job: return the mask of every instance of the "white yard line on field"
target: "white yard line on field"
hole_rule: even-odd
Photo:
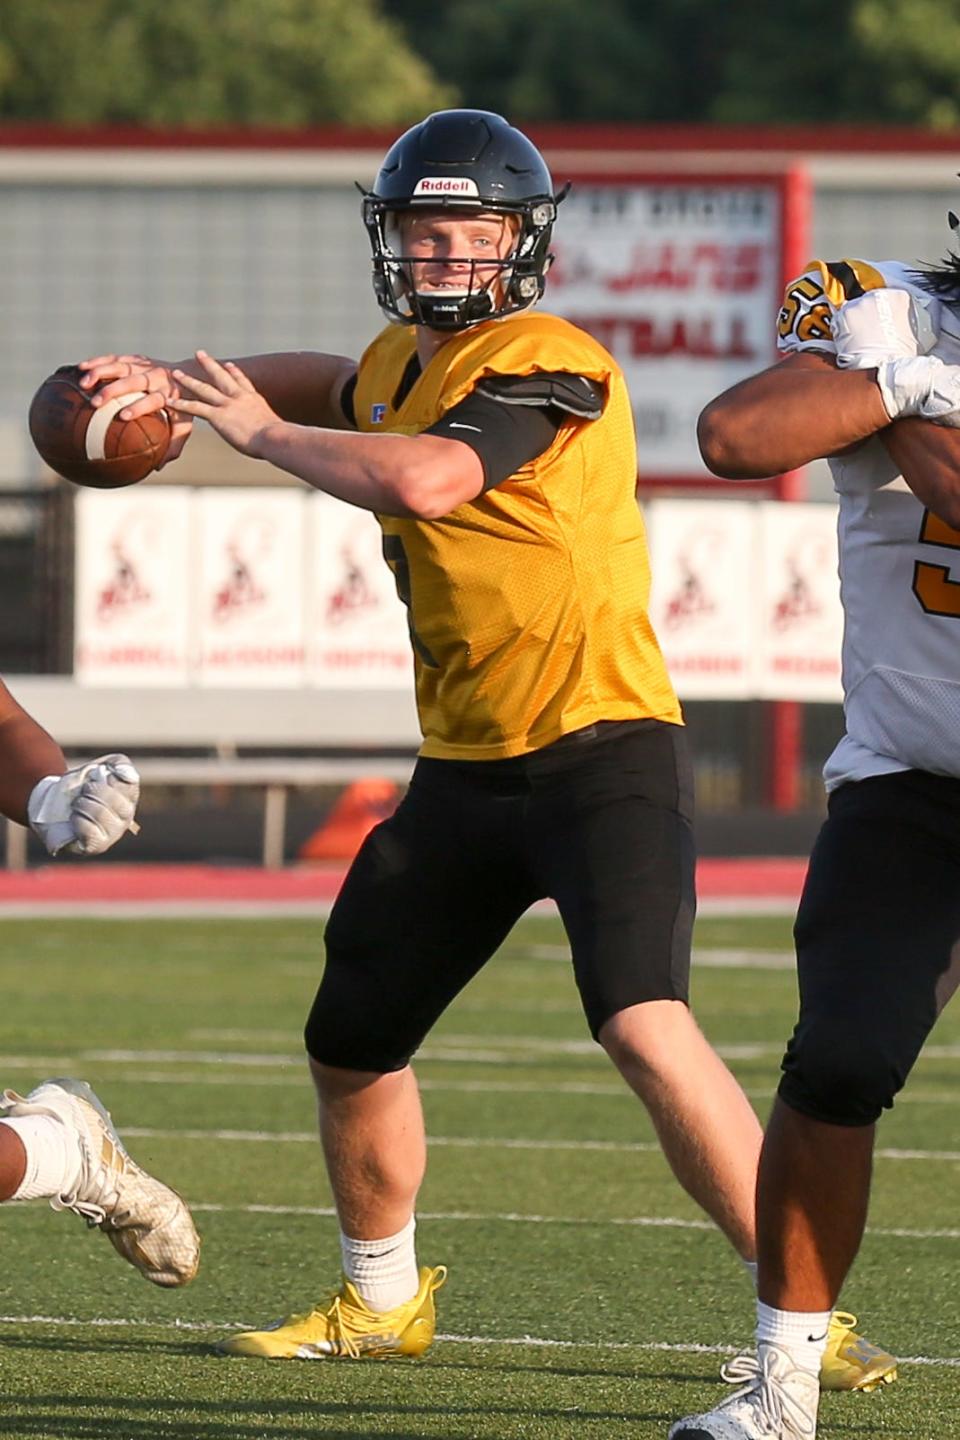
[[[626,1142],[595,1140],[436,1136],[431,1135],[427,1137],[429,1146],[439,1148],[490,1149],[561,1152],[590,1151],[612,1153],[658,1153],[661,1148],[657,1142]],[[202,1130],[169,1130],[146,1127],[125,1126],[123,1132],[125,1137],[158,1139],[176,1142],[192,1140],[231,1143],[273,1143],[318,1144],[316,1132],[276,1132],[224,1129]],[[884,1148],[878,1148],[873,1154],[879,1160],[960,1163],[960,1151]]]
[[[693,965],[707,968],[780,970],[791,970],[795,968],[795,957],[792,951],[782,950],[751,950],[739,948],[711,948],[695,948],[691,957]],[[519,947],[519,958],[562,962],[569,963],[571,958],[569,945],[544,943],[523,945]]]
[[[423,1046],[417,1057],[418,1062],[441,1061],[447,1063],[482,1063],[494,1065],[517,1065],[530,1054],[540,1058],[555,1055],[560,1057],[581,1056],[603,1060],[603,1050],[590,1039],[566,1039],[524,1035],[445,1034]],[[162,1063],[269,1068],[273,1067],[302,1066],[303,1052],[261,1052],[209,1050],[112,1048],[80,1051],[81,1058],[93,1062],[124,1063]],[[733,1043],[717,1042],[713,1047],[720,1056],[728,1060],[779,1059],[784,1052],[784,1040]],[[925,1060],[960,1060],[960,1045],[942,1044],[925,1047],[920,1062],[921,1068]],[[6,1057],[0,1057],[1,1067]]]
[[[289,1057],[284,1066],[291,1073],[264,1073],[251,1077],[248,1070],[244,1073],[203,1071],[133,1069],[117,1071],[110,1076],[109,1083],[128,1086],[145,1085],[184,1086],[193,1088],[224,1087],[232,1088],[253,1083],[258,1088],[301,1088],[308,1083],[304,1057]],[[571,1095],[596,1097],[637,1103],[626,1086],[613,1080],[607,1083],[566,1081],[551,1083],[521,1081],[435,1079],[419,1074],[418,1081],[420,1091],[438,1093],[507,1094],[542,1096]],[[0,1055],[0,1070],[24,1070],[37,1077],[82,1073],[88,1063],[122,1063],[104,1060],[104,1052],[84,1052],[80,1055],[35,1056],[31,1055]],[[914,1105],[957,1106],[958,1094],[955,1090],[908,1091],[897,1097],[897,1106]],[[749,1099],[766,1101],[773,1097],[775,1090],[771,1085],[746,1085],[742,1088]],[[131,1056],[134,1064],[143,1058],[143,1052],[121,1052]]]
[[[571,1350],[722,1355],[735,1353],[741,1347],[696,1342],[569,1340],[533,1336],[503,1337],[437,1333],[436,1343],[491,1347],[552,1348]],[[255,1322],[158,1320],[120,1317],[91,1317],[0,1314],[0,1325],[83,1328],[135,1328],[160,1331],[204,1333],[236,1329]],[[960,1357],[909,1356],[900,1358],[899,1363],[933,1367],[960,1368]]]
[[[716,1227],[710,1220],[669,1216],[637,1216],[613,1217],[545,1215],[536,1213],[504,1212],[440,1211],[419,1210],[417,1220],[449,1223],[506,1224],[584,1228],[668,1229],[715,1233]],[[231,1204],[215,1202],[198,1202],[190,1200],[190,1208],[194,1214],[213,1214],[336,1219],[334,1207],[272,1204]],[[868,1227],[865,1234],[874,1238],[892,1238],[922,1241],[937,1240],[960,1240],[960,1229],[948,1227],[924,1229],[904,1227]],[[29,1206],[10,1208],[10,1217],[32,1213]]]
[[[516,1212],[424,1211],[417,1211],[419,1220],[461,1223],[500,1223],[542,1226],[560,1225],[580,1228],[613,1226],[618,1228],[657,1229],[673,1229],[715,1232],[716,1228],[712,1221],[668,1216],[636,1216],[600,1218],[585,1216],[554,1216]],[[336,1211],[331,1207],[268,1205],[232,1205],[215,1203],[191,1203],[191,1211],[204,1213],[284,1215],[294,1217],[336,1218]],[[868,1227],[865,1233],[870,1237],[921,1240],[960,1240],[960,1229],[948,1227],[925,1229],[901,1227]]]

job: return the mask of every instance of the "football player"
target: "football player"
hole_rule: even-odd
[[[892,262],[816,261],[788,287],[779,319],[780,364],[728,390],[705,409],[700,421],[701,452],[712,471],[730,478],[759,477],[828,457],[838,497],[846,732],[824,765],[829,813],[814,847],[795,926],[801,1005],[763,1147],[758,1184],[759,1282],[757,1353],[730,1362],[727,1378],[747,1383],[713,1411],[680,1421],[669,1431],[674,1440],[796,1440],[816,1435],[818,1373],[832,1307],[859,1246],[866,1221],[875,1123],[904,1084],[937,1015],[957,985],[960,930],[960,579],[955,577],[960,532],[960,259],[927,268]]]
[[[0,1102],[0,1203],[47,1198],[54,1210],[72,1210],[108,1236],[118,1253],[154,1283],[164,1286],[183,1285],[196,1274],[200,1244],[188,1210],[180,1196],[141,1169],[127,1154],[106,1110],[87,1083],[71,1079],[46,1080],[24,1097],[6,1089]],[[136,826],[135,811],[139,796],[139,776],[126,755],[113,753],[68,770],[61,748],[0,681],[0,813],[34,830],[52,856],[63,852],[87,856],[100,855]]]
[[[221,1347],[235,1355],[299,1358],[422,1353],[435,1333],[434,1291],[445,1281],[444,1266],[417,1268],[413,1211],[425,1164],[424,1129],[411,1058],[441,1014],[537,898],[554,897],[570,940],[575,975],[590,1031],[649,1110],[673,1173],[752,1266],[759,1124],[741,1089],[700,1033],[687,1005],[694,903],[691,769],[681,715],[648,615],[649,565],[636,485],[635,427],[623,375],[608,352],[580,328],[535,308],[546,283],[558,196],[543,157],[528,138],[494,113],[454,109],[432,115],[394,143],[363,203],[376,298],[388,321],[358,362],[329,354],[283,353],[221,364],[204,352],[176,366],[137,356],[102,356],[83,364],[96,404],[136,385],[147,392],[125,415],[169,405],[181,418],[183,444],[192,418],[203,417],[240,452],[269,461],[328,494],[375,512],[409,622],[423,744],[411,785],[396,814],[371,832],[351,868],[326,927],[326,968],[305,1030],[311,1070],[319,1097],[321,1137],[340,1224],[344,1283],[332,1299],[266,1329],[235,1335]],[[827,1381],[848,1388],[870,1382],[862,1363],[839,1354],[851,1331],[838,1321]]]

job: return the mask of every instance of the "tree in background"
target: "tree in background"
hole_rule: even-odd
[[[420,119],[427,111],[453,102],[454,90],[434,78],[427,61],[409,48],[400,25],[385,16],[377,0],[143,0],[0,0],[0,119],[82,125],[127,123],[168,128],[247,126],[293,129],[328,123],[393,127]]]
[[[80,125],[128,123],[169,129],[239,126],[297,129],[326,124],[396,129],[443,105],[462,104],[497,110],[516,121],[774,124],[809,123],[905,124],[942,129],[960,125],[960,7],[957,0],[806,0],[798,6],[772,6],[769,0],[674,0],[657,6],[636,0],[369,0],[82,0],[0,0],[0,119]]]
[[[409,43],[442,75],[458,88],[462,104],[497,110],[516,121],[689,121],[703,119],[704,100],[714,85],[721,6],[701,0],[671,0],[670,5],[648,6],[629,0],[484,0],[446,0],[439,24],[432,0],[383,0],[386,13],[403,23]]]
[[[889,118],[943,130],[960,126],[960,10],[954,0],[860,0],[855,9],[855,36],[866,59],[863,90],[880,88]]]
[[[941,129],[960,125],[960,7],[955,0],[807,0],[796,6],[772,6],[769,0],[741,0],[722,6],[714,0],[675,0],[659,6],[626,0],[447,0],[440,12],[433,0],[383,0],[384,11],[403,25],[410,45],[459,91],[461,103],[500,110],[515,121],[773,124],[818,123],[902,124]]]

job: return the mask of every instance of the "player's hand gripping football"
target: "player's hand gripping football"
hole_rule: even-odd
[[[232,447],[244,454],[257,455],[257,443],[266,427],[279,422],[279,418],[250,380],[233,361],[221,363],[201,349],[194,354],[207,379],[195,379],[179,369],[173,372],[174,380],[190,398],[180,398],[175,403],[177,411],[206,420]]]
[[[63,850],[85,856],[98,855],[109,849],[128,830],[136,834],[139,828],[134,818],[140,791],[139,775],[127,755],[115,753],[103,756],[56,776],[47,776],[37,782],[28,799],[28,815],[30,826],[53,856]]]
[[[91,405],[98,407],[112,399],[137,391],[145,392],[139,400],[134,401],[119,414],[121,419],[137,418],[163,408],[169,410],[172,423],[170,443],[160,468],[179,457],[193,429],[192,417],[177,411],[174,404],[181,396],[180,388],[174,379],[172,364],[139,354],[93,356],[78,363],[78,368],[84,373],[80,384],[91,391]]]

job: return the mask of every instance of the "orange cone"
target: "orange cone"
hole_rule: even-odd
[[[374,826],[394,812],[399,799],[399,787],[392,781],[382,778],[370,778],[353,781],[342,792],[324,823],[303,843],[298,852],[298,860],[307,861],[350,859],[355,855],[366,836]]]

